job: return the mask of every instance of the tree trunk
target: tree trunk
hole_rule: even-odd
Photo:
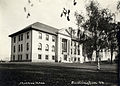
[[[113,53],[113,48],[111,44],[111,63],[112,65]]]
[[[99,55],[99,51],[96,51],[96,55],[97,63],[97,70],[100,70],[100,60]]]

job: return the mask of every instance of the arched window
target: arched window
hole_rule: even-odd
[[[38,50],[42,50],[42,44],[40,42],[38,45]]]
[[[46,44],[45,51],[49,51],[49,46],[50,45]]]
[[[46,34],[46,40],[49,40],[49,36],[50,35]]]
[[[55,36],[52,36],[52,40],[54,43],[55,40]]]
[[[52,52],[55,52],[55,47],[56,46],[52,45]]]

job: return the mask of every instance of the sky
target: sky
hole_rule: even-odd
[[[86,14],[85,5],[90,1],[88,0],[75,0],[77,1],[77,5],[75,6],[73,6],[73,0],[31,0],[32,4],[33,2],[33,7],[30,6],[30,4],[28,4],[28,0],[0,0],[0,60],[8,60],[10,59],[11,51],[11,38],[7,36],[9,35],[20,30],[29,25],[36,22],[40,22],[48,25],[59,29],[64,28],[71,27],[76,28],[74,13],[76,10],[79,14],[80,13],[85,16],[88,14]],[[116,5],[118,1],[119,0],[97,0],[101,8],[108,8],[112,11],[110,12],[116,12]],[[61,19],[60,15],[64,7],[71,10],[70,19],[70,21],[67,21],[65,17],[62,17]],[[31,16],[28,18],[26,18],[27,14],[28,13],[24,12],[24,7],[28,8],[27,9],[27,12],[30,12]],[[118,22],[120,18],[119,13],[116,18],[117,20]]]

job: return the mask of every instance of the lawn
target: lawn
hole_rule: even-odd
[[[73,63],[75,64],[67,63],[37,63],[23,62],[21,63],[0,63],[0,86],[38,86],[42,85],[46,86],[57,86],[55,85],[64,86],[72,86],[76,85],[83,86],[116,86],[117,84],[117,65],[115,64],[101,64],[101,70],[99,71],[96,70],[96,65],[95,63],[91,64],[89,63],[83,64]]]

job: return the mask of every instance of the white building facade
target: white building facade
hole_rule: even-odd
[[[66,30],[68,29],[57,29],[53,27],[37,22],[17,32],[10,35],[8,36],[11,37],[11,61],[14,62],[57,62],[74,63],[82,63],[88,61],[90,61],[84,56],[83,55],[83,44],[79,44],[79,42],[77,39],[77,37],[72,37],[68,31]],[[109,57],[110,59],[110,53],[108,52],[100,52],[101,58],[101,60],[108,60]],[[95,61],[95,52],[93,52],[92,59],[92,61]],[[113,56],[113,60],[115,57],[116,56]]]
[[[11,61],[16,62],[24,62],[22,61],[28,62],[26,61],[35,62],[67,62],[71,63],[73,62],[77,62],[81,63],[83,58],[82,53],[82,46],[78,44],[77,40],[73,40],[69,34],[67,33],[66,29],[60,29],[60,30],[49,26],[38,22],[35,23],[25,28],[20,31],[17,32],[10,35],[8,36],[11,37]],[[71,43],[74,43],[75,41],[76,45],[72,46]],[[72,53],[73,52],[75,53]]]

